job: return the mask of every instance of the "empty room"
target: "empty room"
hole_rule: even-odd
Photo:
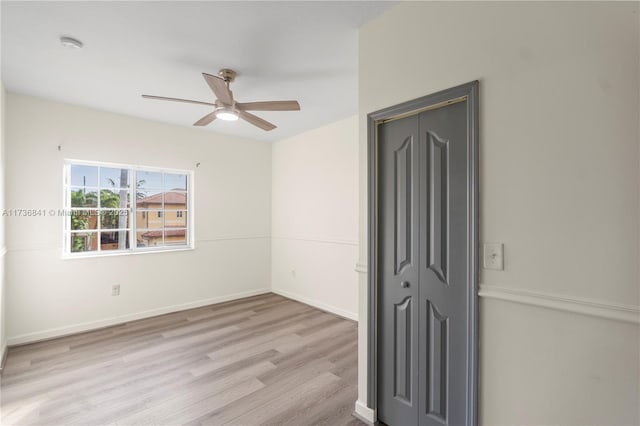
[[[1,67],[0,230],[0,423],[4,425],[640,425],[640,2],[282,1],[4,1],[0,2]]]

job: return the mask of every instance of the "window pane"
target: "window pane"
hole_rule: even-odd
[[[100,186],[103,188],[129,188],[129,169],[118,168],[114,168],[100,167]]]
[[[115,190],[107,189],[102,189],[100,195],[101,199],[100,201],[101,203],[100,208],[118,208],[123,209],[129,207],[129,191],[126,189]]]
[[[82,210],[71,210],[70,215],[70,220],[71,230],[90,230],[97,229],[98,210],[92,210],[84,209]]]
[[[148,228],[148,213],[149,212],[137,210],[139,211],[136,211],[136,227],[139,228]]]
[[[115,231],[111,232],[101,232],[100,239],[100,244],[101,250],[123,250],[129,248],[129,239],[128,237],[129,231]]]
[[[165,184],[164,186],[165,190],[172,191],[172,190],[187,191],[187,174],[177,174],[165,173]]]
[[[162,229],[164,225],[164,219],[162,216],[162,211],[158,210],[152,210],[148,211],[144,210],[138,210],[136,214],[136,227],[139,229]]]
[[[90,233],[74,233],[70,234],[70,248],[71,252],[84,252],[93,251],[97,250],[97,238],[98,234],[95,232]]]
[[[163,189],[162,180],[162,173],[160,172],[141,171],[137,171],[136,176],[136,189]]]
[[[163,239],[162,230],[148,230],[144,231],[140,231],[136,232],[136,244],[138,248],[151,247],[158,247],[163,245]]]
[[[86,187],[98,187],[98,167],[94,166],[78,165],[70,165],[71,176],[70,183],[71,186]]]
[[[187,193],[178,191],[169,191],[165,193],[164,200],[164,208],[166,209],[183,210],[187,209]]]
[[[97,190],[93,188],[86,189],[84,188],[71,188],[71,207],[97,207]]]
[[[130,213],[128,210],[116,210],[112,211],[108,210],[101,210],[100,213],[101,225],[102,229],[125,229],[130,227],[129,217]]]
[[[136,215],[136,228],[141,229],[162,229],[164,223],[162,215],[162,211],[158,210],[137,210]]]
[[[165,245],[185,245],[187,240],[186,239],[186,229],[165,229]]]
[[[187,189],[190,183],[190,173],[166,173],[159,169],[151,168],[140,170],[133,166],[87,165],[67,164],[65,179],[65,208],[72,210],[65,224],[67,243],[70,253],[119,250],[124,251],[139,248],[156,248],[186,246],[189,242],[189,195]],[[132,232],[135,236],[136,242],[129,241]],[[129,242],[135,245],[129,248]],[[131,216],[135,210],[136,217]]]
[[[165,227],[170,228],[185,228],[187,223],[187,212],[183,210],[165,210]]]
[[[142,209],[163,209],[163,194],[161,190],[157,190],[139,189],[136,195],[137,199],[136,204],[137,208]]]

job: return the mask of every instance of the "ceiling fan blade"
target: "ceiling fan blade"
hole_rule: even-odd
[[[298,102],[294,100],[288,100],[286,101],[262,101],[258,102],[236,103],[236,108],[245,111],[293,111],[300,110],[300,106]]]
[[[204,116],[196,122],[195,121],[194,126],[205,126],[209,124],[216,119],[215,111]]]
[[[202,74],[210,88],[212,89],[218,100],[227,105],[233,105],[233,98],[232,93],[228,87],[226,82],[222,78],[212,75],[206,73],[202,73]]]
[[[239,117],[252,124],[266,131],[274,130],[277,126],[261,118],[247,112],[239,110]]]
[[[148,99],[163,100],[179,102],[197,104],[211,106],[216,106],[216,104],[214,103],[205,102],[185,99],[166,97],[161,96],[145,95],[143,93],[142,97]]]

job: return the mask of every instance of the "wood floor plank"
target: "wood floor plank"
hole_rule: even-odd
[[[160,398],[155,395],[143,395],[147,408],[127,417],[117,420],[121,424],[163,424],[177,412],[176,407],[182,407],[183,411],[195,404],[224,392],[232,391],[241,392],[238,398],[265,386],[253,377],[276,367],[272,364],[264,360],[220,379],[206,382],[201,382],[197,385],[184,387],[181,392],[171,392],[170,397]],[[254,387],[255,383],[260,383],[258,387]]]
[[[243,397],[251,394],[264,387],[264,384],[254,378],[250,378],[229,390],[222,392],[199,401],[195,404],[184,408],[168,417],[161,419],[159,423],[164,424],[182,424],[187,423],[192,420],[213,409],[223,408],[229,404]]]
[[[182,347],[187,346],[201,342],[213,340],[218,335],[237,330],[237,326],[231,325],[230,326],[205,333],[201,333],[186,336],[182,335],[164,339],[163,341],[149,347],[126,354],[122,358],[124,362],[130,362],[153,356]]]
[[[264,388],[255,393],[252,398],[244,398],[228,406],[223,410],[214,410],[191,423],[192,424],[213,425],[226,424],[249,411],[269,403],[280,395],[285,394],[290,395],[293,401],[297,399],[295,393],[291,394],[290,391],[302,385],[334,367],[329,361],[323,360],[319,362],[309,364],[309,368],[305,368],[297,371],[290,371],[286,374],[279,375],[277,380],[273,380]],[[258,376],[259,380],[269,373]],[[253,421],[248,424],[258,424]]]
[[[262,424],[317,425],[362,425],[351,414],[357,395],[357,324],[273,293],[256,296],[130,322],[93,331],[10,348],[4,371],[0,379],[0,423],[4,425],[61,425],[204,424],[208,425],[231,424],[254,425]]]
[[[271,417],[288,409],[295,409],[298,405],[300,400],[311,398],[323,389],[335,383],[339,378],[331,373],[325,372],[296,387],[290,389],[282,393],[277,394],[267,402],[260,406],[248,411],[236,418],[225,424],[265,424]]]
[[[234,346],[231,351],[219,351],[208,354],[210,361],[199,367],[189,370],[195,376],[200,376],[208,372],[216,370],[237,362],[238,360],[242,360],[267,351],[274,348],[277,352],[280,345],[286,345],[299,340],[299,336],[292,334],[287,334],[283,336],[274,337],[270,340],[265,342],[247,347],[240,347]]]
[[[329,386],[325,386],[316,392],[305,397],[297,398],[296,405],[290,408],[274,414],[263,422],[264,424],[279,425],[289,425],[294,426],[302,424],[312,424],[314,425],[322,423],[330,425],[339,424],[341,418],[347,418],[354,406],[348,402],[349,397],[356,389],[355,383],[347,383],[340,381],[335,381]]]

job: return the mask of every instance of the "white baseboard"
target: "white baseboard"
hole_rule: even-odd
[[[292,299],[317,308],[357,322],[358,320],[358,314],[353,312],[347,311],[343,309],[330,305],[318,301],[313,299],[283,290],[272,288],[271,292],[275,293],[287,298]]]
[[[640,324],[640,310],[639,306],[617,304],[588,299],[529,290],[523,289],[511,288],[482,284],[478,293],[480,297],[496,299],[551,309],[603,318],[613,320]]]
[[[355,406],[354,415],[361,420],[366,422],[370,424],[374,424],[377,420],[376,414],[374,410],[366,406],[366,404],[357,399]]]
[[[131,314],[78,324],[50,329],[11,337],[8,338],[7,343],[10,346],[34,342],[102,328],[127,322],[180,311],[253,296],[272,292],[268,287],[263,289],[254,290],[190,302],[181,304],[168,306]]]

